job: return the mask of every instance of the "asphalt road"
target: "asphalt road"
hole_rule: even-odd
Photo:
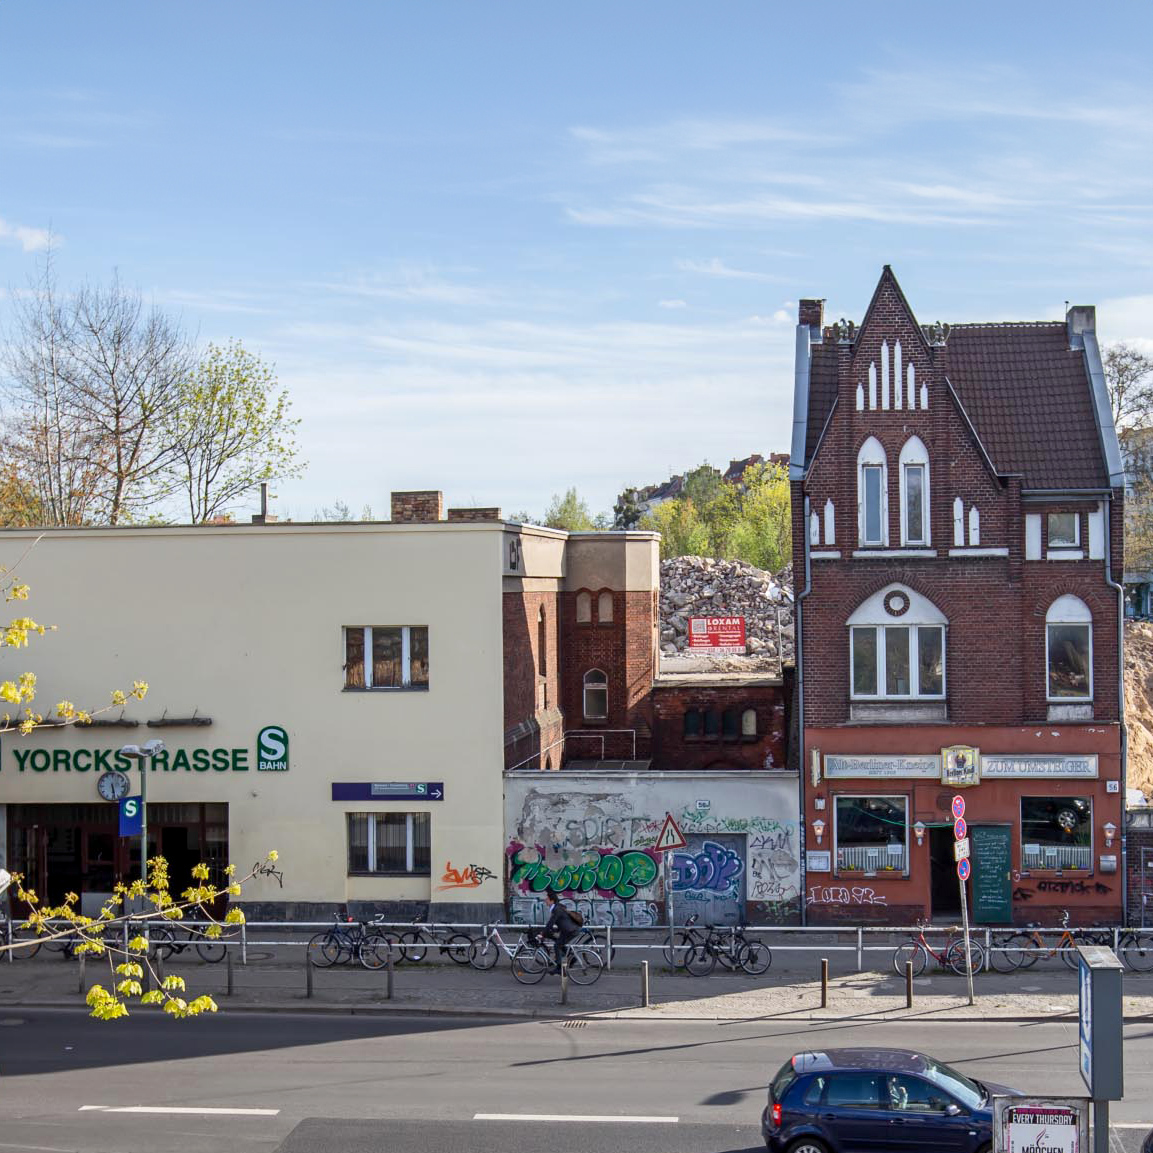
[[[923,1048],[975,1075],[1038,1093],[1081,1095],[1074,1025],[1063,1023],[823,1023],[804,1028],[777,1021],[741,1023],[636,1021],[548,1022],[236,1013],[181,1023],[143,1014],[108,1025],[71,1011],[0,1011],[0,1152],[191,1153],[220,1149],[245,1153],[319,1153],[387,1149],[392,1153],[447,1149],[592,1153],[730,1153],[761,1148],[757,1126],[767,1081],[783,1060],[800,1048],[860,1044]],[[1153,1025],[1139,1023],[1126,1027],[1126,1100],[1113,1106],[1114,1153],[1136,1151],[1153,1122]],[[521,1117],[539,1114],[619,1119],[543,1123]],[[479,1120],[476,1114],[512,1114],[518,1119]]]

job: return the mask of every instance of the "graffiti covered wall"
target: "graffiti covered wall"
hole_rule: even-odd
[[[672,855],[669,871],[676,920],[698,911],[703,922],[798,923],[801,902],[797,780],[795,774],[742,772],[674,773],[579,772],[546,773],[521,771],[505,775],[506,872],[510,918],[515,922],[538,923],[546,917],[544,891],[555,891],[580,910],[589,923],[642,927],[664,923],[667,894],[660,855],[653,850],[667,811],[673,813],[689,844]]]

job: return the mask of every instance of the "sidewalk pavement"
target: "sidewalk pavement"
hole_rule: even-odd
[[[757,1019],[805,1022],[833,1020],[877,1021],[1076,1020],[1078,1009],[1077,973],[1066,968],[1022,970],[1012,974],[982,973],[974,977],[975,1005],[968,1005],[965,979],[940,971],[915,978],[913,1007],[907,1008],[904,978],[880,971],[836,975],[829,979],[827,1005],[822,1009],[820,981],[772,971],[756,978],[719,971],[707,977],[693,977],[655,963],[650,966],[650,1008],[641,1007],[641,970],[634,959],[616,966],[591,987],[568,983],[567,1002],[562,1003],[560,977],[546,975],[538,985],[524,986],[513,980],[506,958],[487,973],[449,963],[401,964],[393,973],[393,998],[386,999],[388,973],[347,966],[312,970],[312,996],[308,996],[304,949],[284,949],[252,955],[247,966],[234,957],[232,996],[227,993],[228,965],[205,963],[194,955],[171,957],[164,970],[185,977],[188,997],[209,993],[224,1011],[444,1014],[512,1018],[583,1018],[730,1021]],[[79,962],[42,954],[10,963],[0,957],[0,1008],[84,1007]],[[1126,1021],[1153,1020],[1153,974],[1124,975],[1123,1010]],[[114,984],[106,958],[87,959],[83,984]]]

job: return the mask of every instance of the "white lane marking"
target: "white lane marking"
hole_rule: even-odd
[[[101,1111],[109,1113],[179,1115],[217,1115],[240,1116],[274,1116],[279,1115],[280,1109],[238,1108],[198,1107],[170,1107],[148,1106],[114,1107],[98,1105],[80,1106],[78,1111]]]
[[[1153,1122],[1138,1122],[1132,1123],[1110,1122],[1110,1127],[1117,1129],[1132,1129],[1139,1130],[1153,1128]]]
[[[43,1151],[43,1153],[70,1153],[70,1150],[60,1147],[43,1146],[22,1144],[11,1144],[4,1142],[0,1142],[0,1149],[12,1149],[26,1151]]]
[[[638,1116],[632,1115],[624,1116],[602,1115],[566,1115],[479,1113],[474,1115],[474,1120],[547,1122],[594,1122],[617,1123],[679,1123],[679,1116]]]

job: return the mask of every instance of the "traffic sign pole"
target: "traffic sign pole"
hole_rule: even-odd
[[[967,854],[957,860],[957,869],[959,881],[963,932],[963,945],[965,956],[965,966],[967,982],[968,1004],[972,1005],[975,1003],[970,942],[970,930],[967,903],[967,879],[970,873],[970,865]],[[963,796],[955,795],[952,800],[951,811],[954,818],[954,832],[956,843],[966,841],[968,829],[964,819],[965,801]]]

